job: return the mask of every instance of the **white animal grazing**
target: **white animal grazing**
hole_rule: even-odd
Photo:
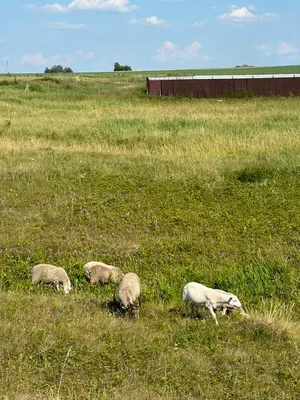
[[[55,285],[56,289],[59,290],[61,285],[62,285],[65,293],[68,294],[72,288],[70,280],[64,268],[58,267],[48,264],[38,264],[33,267],[32,272],[32,284],[34,285],[42,281]]]
[[[101,283],[102,284],[114,283],[115,284],[119,283],[122,279],[123,275],[124,275],[120,269],[116,267],[110,268],[103,266],[95,265],[90,268],[90,283],[93,284]]]
[[[128,309],[133,318],[137,317],[136,316],[136,312],[137,308],[141,306],[140,297],[141,292],[140,287],[140,280],[136,273],[126,273],[123,278],[119,286],[119,297],[122,308]],[[138,306],[133,303],[137,300],[139,304]]]
[[[215,312],[222,310],[224,315],[227,309],[233,310],[239,308],[243,308],[237,296],[230,294],[226,292],[209,288],[199,283],[191,282],[186,284],[183,290],[183,300],[185,304],[185,313],[187,316],[188,310],[187,306],[190,302],[192,310],[192,313],[194,313],[194,306],[202,307],[206,309],[205,316],[210,313],[218,326],[218,323]]]
[[[84,265],[84,269],[87,277],[90,279],[90,283],[93,284],[100,283],[104,284],[111,283],[119,283],[124,275],[120,269],[120,268],[100,262],[92,261]]]
[[[90,278],[90,269],[95,265],[101,266],[105,266],[109,268],[113,268],[113,266],[106,264],[102,262],[95,261],[91,261],[87,263],[83,266],[85,273],[88,278]]]

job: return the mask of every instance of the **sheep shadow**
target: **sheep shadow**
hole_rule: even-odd
[[[120,317],[125,315],[125,310],[121,306],[120,302],[115,299],[112,300],[107,302],[106,305],[108,309],[109,312],[117,317]]]

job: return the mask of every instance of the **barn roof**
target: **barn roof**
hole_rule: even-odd
[[[147,79],[152,80],[197,80],[204,79],[202,80],[221,79],[251,79],[272,78],[300,78],[300,74],[266,74],[262,75],[217,75],[209,76],[203,75],[195,76],[187,76],[165,77],[150,77]]]

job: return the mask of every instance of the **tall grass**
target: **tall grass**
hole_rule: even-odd
[[[298,351],[300,326],[296,310],[299,306],[299,164],[299,101],[298,97],[212,100],[148,98],[141,90],[145,83],[143,75],[83,75],[78,76],[26,76],[4,77],[0,81],[0,171],[1,177],[0,260],[0,313],[1,317],[0,395],[9,399],[45,398],[96,399],[211,399],[216,398],[295,399],[299,392]],[[90,287],[84,276],[82,264],[93,259],[103,260],[124,270],[137,272],[141,278],[143,307],[136,322],[109,311],[108,304],[113,295],[110,287]],[[181,290],[187,281],[196,281],[236,293],[252,317],[245,321],[237,314],[222,318],[217,329],[209,319],[205,322],[182,317]],[[32,266],[43,261],[65,267],[75,287],[69,297],[55,293],[47,286],[32,288],[29,284]]]

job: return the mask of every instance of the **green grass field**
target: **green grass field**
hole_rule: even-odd
[[[292,65],[290,66],[270,66],[248,67],[228,68],[206,69],[202,69],[160,70],[139,71],[117,72],[113,72],[113,74],[124,75],[124,76],[129,75],[156,76],[178,76],[201,75],[239,75],[272,74],[300,74],[300,65]],[[101,75],[106,74],[110,75],[111,73],[96,73]]]
[[[0,399],[62,399],[188,400],[197,399],[297,399],[300,395],[299,351],[300,339],[299,207],[300,179],[300,97],[279,98],[217,99],[151,98],[144,94],[146,72],[133,73],[0,76],[0,172],[1,176],[0,261]],[[139,274],[142,286],[142,306],[137,321],[110,311],[107,304],[113,297],[112,287],[90,287],[84,276],[83,264],[92,260],[100,260]],[[190,281],[198,281],[212,287],[230,290],[238,296],[251,318],[245,319],[238,313],[218,318],[220,325],[216,327],[212,318],[184,318],[181,297],[183,286]],[[49,286],[30,287],[31,268],[42,261],[66,268],[75,289],[69,295],[54,292]],[[288,71],[297,74],[299,66]]]

